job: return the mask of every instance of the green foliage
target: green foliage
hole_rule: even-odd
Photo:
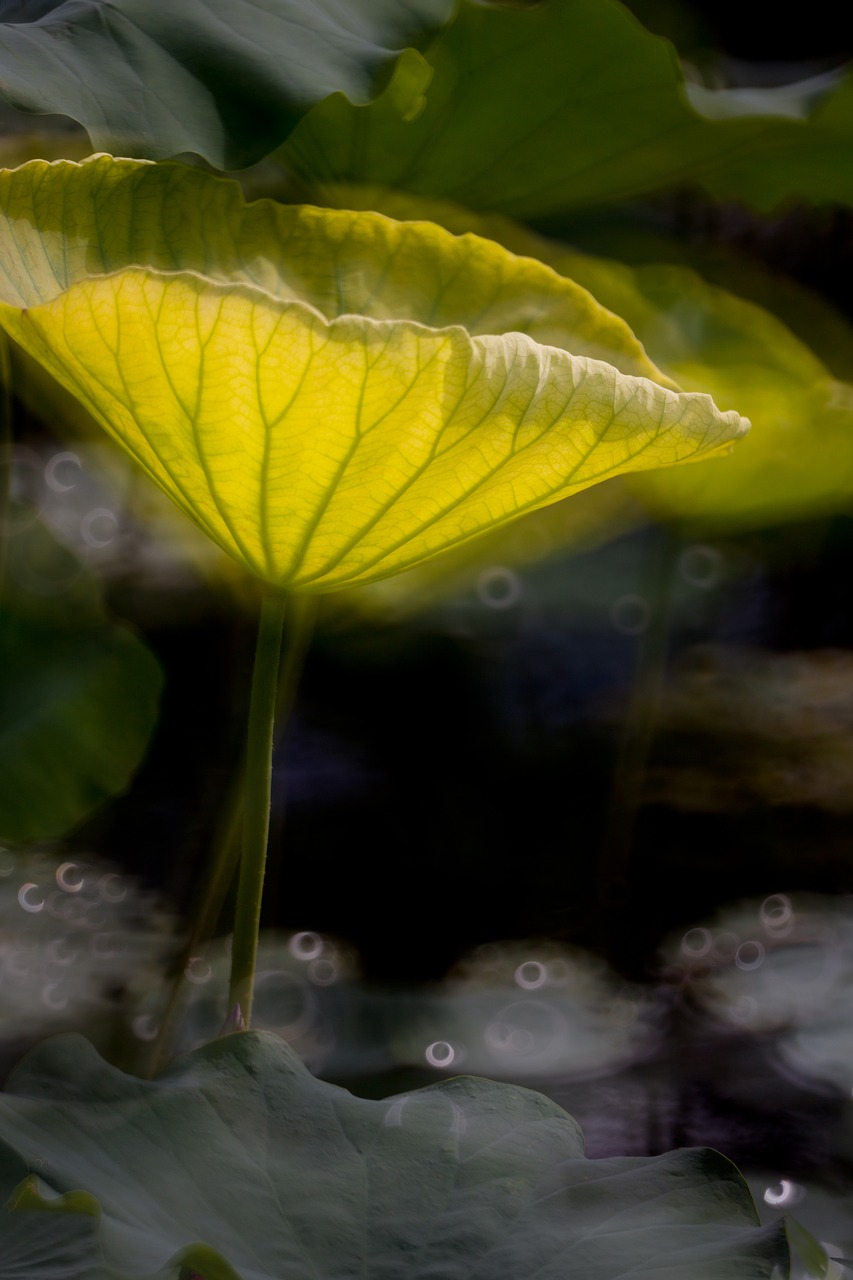
[[[0,625],[0,839],[21,842],[60,836],[108,798],[124,790],[141,760],[156,723],[162,677],[159,665],[145,645],[129,628],[112,620],[104,609],[97,580],[26,511],[13,512],[13,534],[6,539],[6,576]]]
[[[844,73],[761,94],[688,86],[672,46],[647,32],[614,0],[557,0],[515,8],[466,0],[353,0],[344,9],[332,0],[22,1],[3,10],[0,94],[17,109],[71,116],[100,148],[156,159],[191,153],[218,167],[243,168],[276,149],[288,181],[335,204],[343,182],[361,212],[242,202],[236,187],[190,167],[96,158],[81,165],[36,163],[0,178],[0,324],[19,346],[15,360],[41,399],[46,376],[108,430],[197,525],[269,588],[323,592],[416,570],[396,596],[441,589],[441,554],[454,547],[463,573],[479,535],[491,531],[503,563],[512,541],[600,537],[649,513],[741,525],[834,508],[850,500],[852,393],[784,323],[679,267],[632,268],[540,240],[501,218],[570,216],[686,183],[767,210],[788,199],[852,200],[853,89]],[[800,1229],[760,1228],[740,1175],[716,1152],[688,1151],[651,1159],[585,1160],[576,1123],[543,1097],[507,1086],[463,1079],[378,1104],[313,1081],[278,1041],[248,1033],[208,1044],[150,1083],[119,1073],[73,1037],[41,1048],[14,1074],[0,1106],[0,1193],[15,1195],[16,1210],[0,1209],[0,1249],[11,1280],[108,1280],[199,1275],[206,1280],[285,1280],[292,1275],[541,1280],[772,1280],[798,1255],[809,1276],[831,1274],[824,1251]],[[95,585],[82,572],[68,595],[38,599],[21,590],[20,563],[66,574],[71,559],[36,527],[10,544],[0,697],[0,835],[22,841],[60,833],[126,784],[152,729],[160,673],[138,640],[106,620]],[[722,452],[746,430],[745,411],[758,429],[734,461],[720,458],[660,479],[632,473]],[[603,498],[566,515],[557,500],[620,473]],[[78,134],[50,147],[80,155]],[[504,528],[527,511],[534,524]]]
[[[82,0],[74,5],[60,0],[22,0],[3,9],[0,48],[0,95],[19,109],[67,115],[86,127],[95,150],[155,158],[195,152],[219,168],[238,168],[255,161],[281,143],[307,109],[335,90],[363,103],[386,77],[402,48],[419,42],[449,16],[452,0],[348,0],[344,10],[332,0],[182,0],[178,6],[166,0]],[[422,62],[421,82],[429,76]]]
[[[365,1101],[313,1078],[283,1043],[265,1033],[226,1036],[179,1060],[154,1082],[141,1081],[108,1067],[80,1037],[59,1037],[36,1050],[16,1069],[0,1102],[7,1186],[40,1160],[38,1176],[23,1183],[6,1230],[28,1217],[33,1255],[40,1258],[44,1217],[69,1223],[62,1253],[74,1275],[96,1275],[102,1258],[106,1277],[175,1275],[181,1264],[211,1280],[286,1280],[310,1272],[321,1280],[347,1275],[416,1280],[434,1275],[509,1280],[524,1276],[583,1276],[585,1280],[684,1280],[766,1280],[789,1259],[784,1229],[759,1227],[747,1190],[733,1166],[717,1153],[692,1149],[651,1159],[586,1160],[577,1123],[543,1096],[515,1087],[464,1077],[386,1101]],[[80,1214],[97,1214],[97,1249],[78,1221]],[[15,1280],[46,1275],[22,1256]]]
[[[588,208],[689,182],[701,183],[720,198],[748,200],[765,210],[790,197],[818,200],[853,200],[853,170],[847,161],[853,136],[853,82],[847,77],[763,94],[687,87],[672,45],[644,30],[616,0],[557,0],[518,10],[461,0],[456,17],[424,52],[433,72],[423,109],[414,120],[401,114],[396,99],[413,95],[420,59],[402,58],[390,89],[368,108],[354,107],[339,93],[318,104],[290,137],[282,155],[297,172],[315,183],[370,182],[420,195],[448,198],[475,210],[494,210],[525,219]]]

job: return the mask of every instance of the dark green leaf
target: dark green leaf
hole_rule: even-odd
[[[818,201],[853,199],[853,167],[848,163],[853,134],[853,81],[836,77],[774,91],[713,91],[687,86],[673,46],[646,31],[617,0],[552,0],[532,8],[508,9],[462,0],[456,20],[443,29],[424,55],[434,70],[423,111],[413,119],[403,116],[397,101],[416,92],[417,59],[402,58],[390,89],[368,108],[355,108],[338,93],[315,108],[292,135],[284,152],[289,163],[309,180],[372,182],[421,195],[450,198],[466,206],[531,217],[619,201],[678,183],[701,182],[721,197],[750,200],[764,209],[791,195]]]
[[[547,1099],[524,1089],[463,1077],[386,1101],[367,1101],[314,1079],[282,1042],[267,1034],[238,1032],[180,1059],[155,1081],[141,1081],[107,1066],[79,1036],[56,1038],[32,1052],[10,1078],[10,1094],[0,1099],[0,1138],[25,1166],[39,1157],[45,1193],[85,1189],[101,1203],[100,1247],[109,1275],[174,1275],[179,1264],[212,1280],[298,1280],[370,1276],[372,1280],[417,1280],[452,1276],[457,1280],[628,1280],[769,1280],[776,1266],[787,1267],[788,1250],[783,1224],[761,1229],[745,1186],[733,1165],[713,1151],[680,1151],[656,1158],[585,1159],[577,1123]]]
[[[220,168],[238,168],[255,161],[281,143],[306,110],[335,90],[360,103],[372,97],[404,47],[421,42],[450,12],[453,0],[349,0],[343,5],[331,0],[140,0],[23,0],[3,7],[0,29],[0,96],[17,108],[72,117],[86,128],[96,149],[152,158],[195,152]],[[422,84],[430,73],[421,61]]]
[[[156,722],[161,679],[160,666],[139,638],[126,627],[110,620],[102,608],[97,581],[39,523],[15,518],[6,545],[7,569],[0,630],[0,839],[23,842],[58,836],[68,830],[107,798],[123,790],[140,761]]]

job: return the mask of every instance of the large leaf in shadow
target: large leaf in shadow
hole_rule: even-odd
[[[72,117],[87,129],[95,149],[157,158],[195,152],[219,168],[238,168],[256,160],[280,144],[306,110],[336,90],[361,103],[373,95],[404,47],[419,43],[449,16],[452,0],[349,0],[345,7],[333,0],[181,0],[179,6],[164,0],[19,0],[3,7],[0,30],[0,95],[17,108]],[[409,55],[420,68],[412,83],[415,101],[430,72],[414,52]]]
[[[454,237],[430,224],[397,224],[380,215],[244,203],[236,186],[180,165],[160,166],[101,157],[82,164],[31,164],[2,176],[0,223],[8,232],[0,262],[0,323],[121,442],[158,484],[220,545],[257,576],[278,587],[323,591],[387,576],[617,473],[686,461],[723,449],[747,429],[736,411],[721,415],[708,397],[671,391],[626,326],[570,280],[477,237]]]
[[[124,790],[139,763],[155,726],[162,678],[159,665],[144,644],[129,628],[110,619],[102,606],[97,581],[29,514],[13,510],[6,550],[7,563],[0,633],[0,839],[22,842],[59,836],[77,823],[106,799]]]
[[[294,131],[283,152],[293,169],[314,181],[369,181],[423,195],[451,198],[467,206],[529,218],[618,201],[679,183],[700,181],[727,198],[749,199],[766,208],[791,195],[812,200],[853,199],[853,168],[847,163],[853,134],[853,82],[832,77],[778,91],[689,90],[672,45],[646,31],[617,0],[557,0],[516,10],[462,0],[454,21],[441,31],[425,55],[434,71],[423,111],[413,119],[401,116],[396,99],[414,89],[421,68],[416,55],[402,58],[388,92],[367,108],[355,108],[339,94],[318,105]]]
[[[80,1209],[100,1208],[100,1250],[109,1275],[176,1275],[179,1263],[211,1280],[281,1280],[309,1273],[323,1280],[346,1275],[415,1280],[437,1275],[486,1280],[575,1275],[591,1280],[684,1280],[769,1280],[775,1266],[786,1267],[788,1254],[783,1227],[759,1228],[750,1197],[734,1166],[714,1151],[679,1151],[653,1159],[585,1160],[578,1125],[555,1104],[530,1091],[465,1077],[385,1101],[365,1101],[313,1078],[283,1043],[264,1033],[241,1033],[215,1042],[177,1061],[155,1082],[129,1077],[106,1065],[80,1037],[59,1037],[31,1053],[9,1080],[9,1094],[0,1099],[0,1140],[22,1167],[38,1158],[42,1193],[86,1192]],[[32,1209],[51,1206],[31,1182],[17,1196]]]

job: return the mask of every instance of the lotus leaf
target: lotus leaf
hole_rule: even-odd
[[[349,0],[344,7],[332,0],[182,0],[179,5],[160,0],[15,0],[3,6],[0,47],[0,96],[23,110],[68,116],[85,126],[96,149],[157,158],[197,152],[218,167],[242,167],[279,145],[309,106],[337,90],[363,103],[384,81],[403,48],[421,42],[450,15],[453,0]],[[430,73],[423,61],[412,54],[420,66],[420,84],[414,88],[415,101]]]
[[[184,1056],[155,1081],[143,1081],[110,1068],[80,1036],[58,1037],[33,1051],[13,1073],[0,1104],[3,1138],[0,1166],[8,1181],[39,1169],[18,1187],[14,1202],[32,1215],[31,1248],[41,1256],[40,1208],[52,1219],[99,1213],[98,1254],[109,1277],[175,1275],[181,1265],[209,1280],[283,1280],[309,1273],[323,1280],[348,1276],[421,1280],[437,1275],[498,1280],[576,1275],[588,1280],[769,1280],[776,1266],[787,1266],[788,1250],[783,1225],[759,1228],[748,1190],[732,1164],[712,1151],[682,1151],[654,1158],[585,1159],[578,1125],[556,1105],[532,1091],[465,1077],[384,1101],[367,1101],[312,1078],[284,1043],[265,1033],[237,1033]],[[20,1265],[16,1280],[45,1273]]]
[[[721,415],[707,395],[678,393],[638,373],[657,373],[625,325],[578,287],[545,267],[474,237],[454,237],[430,224],[397,224],[379,215],[243,202],[236,186],[186,167],[99,158],[81,164],[36,162],[4,174],[0,183],[0,225],[5,230],[0,268],[0,322],[17,342],[78,398],[210,537],[260,578],[278,588],[325,591],[386,576],[617,473],[685,461],[726,448],[748,425],[734,410]],[[627,370],[599,359],[603,351]]]
[[[417,56],[401,58],[390,89],[368,107],[354,107],[339,93],[317,104],[292,134],[283,151],[288,164],[314,182],[373,182],[417,194],[452,199],[468,207],[530,218],[600,206],[687,182],[702,183],[720,198],[748,200],[765,210],[792,196],[814,201],[853,200],[853,169],[848,162],[853,132],[853,77],[842,73],[772,91],[709,90],[687,84],[672,44],[647,32],[617,0],[556,0],[516,9],[462,0],[453,21],[442,29],[424,54],[433,71],[424,109],[415,119],[403,118],[397,98],[415,90],[421,70]]]

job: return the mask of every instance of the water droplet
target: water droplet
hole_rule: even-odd
[[[338,979],[338,968],[331,958],[319,957],[310,962],[307,973],[309,980],[319,986],[330,986]]]
[[[77,863],[69,862],[64,862],[57,869],[55,875],[56,882],[60,889],[67,893],[73,894],[79,892],[85,884],[85,876],[76,874],[80,871]]]
[[[196,985],[202,985],[208,982],[212,976],[212,968],[210,964],[206,962],[203,956],[195,956],[190,958],[184,972],[187,980]]]
[[[33,892],[39,893],[39,886],[32,882],[26,882],[18,891],[18,901],[20,906],[26,911],[30,913],[38,913],[44,908],[45,902],[44,898],[33,897]]]
[[[611,620],[615,628],[623,634],[631,636],[638,635],[646,630],[649,622],[650,612],[648,604],[644,598],[636,594],[630,593],[618,598],[611,607]]]
[[[318,934],[310,931],[303,931],[293,935],[289,943],[289,949],[294,958],[304,961],[314,960],[322,954],[324,949],[324,942]]]
[[[23,979],[29,977],[33,966],[33,957],[20,950],[7,952],[4,961],[4,974],[13,979]]]
[[[139,1039],[143,1041],[153,1041],[156,1037],[160,1028],[151,1014],[141,1014],[134,1018],[131,1025],[134,1035]]]
[[[548,962],[546,967],[547,977],[550,984],[555,985],[565,985],[569,982],[571,975],[571,971],[567,962],[562,959],[555,959]]]
[[[60,936],[50,940],[45,947],[47,961],[63,968],[73,964],[80,956],[79,948],[72,945],[67,937]]]
[[[682,579],[690,585],[699,589],[708,590],[719,583],[723,561],[721,553],[713,547],[702,544],[698,544],[685,549],[679,558],[678,570]]]
[[[802,1200],[806,1194],[805,1189],[795,1182],[783,1178],[777,1186],[772,1186],[765,1189],[763,1196],[765,1203],[774,1207],[783,1205],[787,1207],[796,1204]]]
[[[477,581],[476,592],[481,603],[489,608],[499,610],[507,609],[517,604],[522,594],[522,585],[519,576],[507,566],[494,566],[480,573]]]
[[[686,932],[681,941],[681,952],[691,959],[701,959],[709,954],[713,945],[713,939],[709,929],[702,927],[695,927]]]
[[[49,459],[44,469],[44,475],[46,483],[50,489],[57,493],[66,492],[75,487],[79,479],[79,474],[82,468],[79,456],[72,452],[64,451],[55,454]]]
[[[517,985],[528,990],[534,990],[544,985],[547,980],[547,970],[541,962],[534,960],[522,962],[515,970],[514,979]]]
[[[409,1095],[404,1095],[399,1097],[392,1099],[385,1115],[384,1122],[386,1127],[399,1127],[402,1125],[404,1112],[406,1105],[409,1101]]]
[[[119,521],[114,512],[106,508],[95,508],[82,518],[80,530],[82,538],[86,545],[95,550],[109,545],[115,538],[119,528]]]
[[[763,944],[758,941],[749,940],[740,944],[735,954],[735,963],[740,970],[748,971],[755,970],[761,966],[765,957],[765,950]]]
[[[10,850],[4,847],[0,846],[0,878],[7,878],[13,874],[16,864],[15,859]]]
[[[15,505],[5,513],[6,533],[11,535],[34,523],[43,509],[45,496],[42,460],[36,451],[25,446],[0,445],[0,480],[5,486]]]
[[[58,994],[60,986],[60,982],[53,982],[45,985],[42,990],[41,997],[44,1004],[49,1008],[56,1011],[66,1008],[68,1004],[68,997]]]
[[[759,1011],[758,1002],[750,996],[741,996],[731,1005],[728,1011],[729,1020],[737,1024],[747,1026],[755,1021]]]
[[[456,1052],[451,1044],[446,1041],[436,1041],[429,1045],[425,1052],[426,1061],[433,1067],[444,1069],[452,1065],[456,1057]]]
[[[120,875],[113,873],[107,873],[101,877],[98,883],[98,892],[105,901],[111,903],[119,903],[127,897],[128,890]]]
[[[777,937],[786,935],[792,928],[794,921],[794,913],[790,899],[784,894],[773,894],[764,900],[760,909],[760,919],[767,932]]]
[[[503,1056],[508,1055],[526,1059],[528,1064],[559,1051],[565,1047],[568,1030],[566,1019],[558,1007],[541,1000],[524,999],[504,1007],[484,1030],[484,1040],[489,1047]]]

